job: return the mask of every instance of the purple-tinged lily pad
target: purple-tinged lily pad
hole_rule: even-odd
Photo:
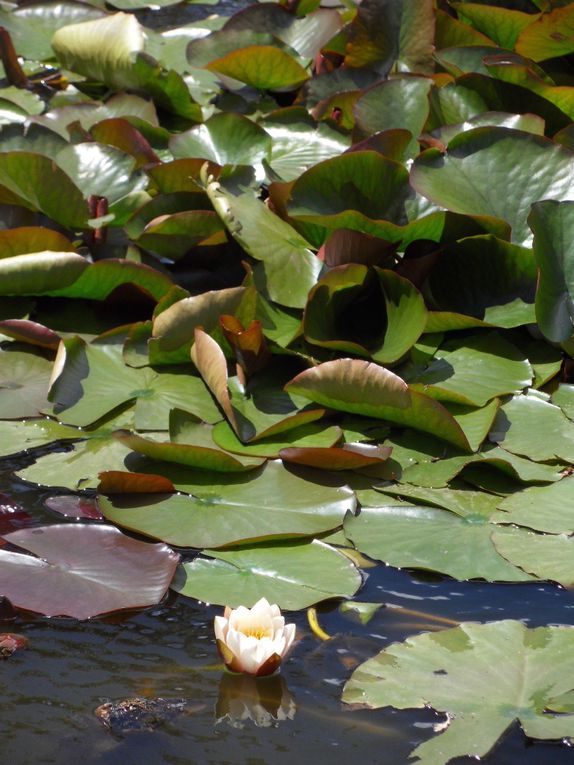
[[[44,503],[49,509],[65,517],[74,518],[79,519],[79,518],[98,521],[105,519],[98,508],[95,498],[86,496],[70,495],[56,495],[46,499]]]
[[[151,544],[131,539],[113,527],[101,525],[71,524],[58,525],[18,531],[5,536],[6,541],[29,551],[32,555],[0,550],[0,592],[17,607],[51,616],[69,616],[79,619],[85,619],[113,611],[150,606],[161,601],[170,583],[180,557],[164,544]]]

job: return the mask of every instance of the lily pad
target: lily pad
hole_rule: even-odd
[[[504,219],[512,226],[512,242],[528,247],[533,237],[526,221],[532,204],[542,199],[569,199],[573,196],[574,178],[570,152],[544,138],[520,131],[494,127],[483,127],[457,135],[450,143],[445,156],[435,149],[429,149],[416,159],[411,174],[411,181],[419,193],[454,212],[489,215]],[[499,193],[500,188],[512,187],[512,193]]]
[[[436,354],[426,369],[415,377],[409,380],[411,389],[418,390],[438,400],[446,400],[478,407],[483,406],[496,397],[504,394],[517,393],[532,383],[532,369],[526,358],[519,350],[497,333],[488,333],[445,344]]]
[[[552,533],[574,533],[574,509],[572,505],[572,499],[574,488],[574,477],[568,476],[560,481],[544,487],[530,487],[503,500],[499,505],[500,510],[505,511],[495,516],[495,520],[500,523],[511,523],[537,530]]]
[[[121,526],[180,547],[213,548],[273,538],[284,538],[315,535],[340,526],[346,513],[355,510],[355,497],[349,489],[323,486],[292,474],[279,462],[268,464],[261,474],[244,483],[223,488],[216,492],[204,491],[195,496],[175,495],[166,499],[149,497],[145,503],[136,506],[117,497],[112,500],[101,498],[98,505],[106,517]]]
[[[286,610],[299,610],[329,598],[351,597],[361,585],[360,573],[348,557],[318,540],[306,542],[261,545],[220,552],[205,550],[205,554],[211,555],[211,559],[197,558],[193,561],[180,566],[171,587],[184,595],[208,602],[235,607],[242,605],[250,607],[262,597]]]
[[[533,392],[526,395],[512,397],[509,401],[503,404],[498,413],[489,436],[490,440],[496,442],[506,450],[535,461],[562,460],[570,463],[574,462],[574,423],[567,418],[561,409]]]
[[[568,340],[574,333],[574,251],[571,237],[574,230],[574,203],[545,201],[534,205],[528,220],[534,234],[534,251],[539,269],[539,280],[536,295],[536,316],[541,332],[552,342],[562,342]]]
[[[67,424],[83,426],[91,424],[111,412],[117,407],[131,401],[136,401],[136,428],[155,430],[167,429],[170,410],[175,407],[186,409],[214,422],[222,418],[202,381],[197,377],[187,373],[178,374],[155,371],[149,368],[133,368],[124,364],[121,345],[105,344],[87,344],[79,338],[71,338],[63,342],[58,369],[50,390],[50,398],[54,404],[54,412],[59,419]]]
[[[498,554],[491,540],[491,533],[497,529],[482,513],[471,513],[463,518],[448,511],[428,507],[391,506],[363,507],[359,515],[355,517],[349,516],[345,519],[344,532],[360,551],[376,559],[400,568],[420,568],[446,574],[460,580],[481,578],[490,581],[527,582],[531,577]],[[505,529],[499,533],[512,534],[512,530]]]
[[[482,757],[488,754],[508,727],[518,720],[526,736],[537,739],[571,738],[574,733],[574,718],[572,714],[554,714],[548,711],[553,700],[571,690],[574,667],[574,631],[569,627],[541,627],[529,630],[522,622],[508,620],[486,624],[464,623],[456,628],[413,636],[403,643],[395,643],[359,667],[345,686],[342,699],[348,703],[359,703],[374,707],[393,706],[400,709],[431,707],[448,715],[444,732],[417,747],[413,753],[420,765],[443,765],[452,759],[464,756]]]
[[[39,416],[42,409],[48,405],[47,397],[52,367],[52,362],[39,354],[8,350],[0,351],[0,419],[14,419]]]
[[[87,619],[103,613],[124,609],[145,607],[158,603],[166,593],[180,557],[163,544],[148,544],[125,536],[116,528],[100,525],[64,524],[17,531],[4,536],[7,541],[29,551],[32,555],[0,550],[1,590],[15,606],[50,616],[71,616],[78,619]]]
[[[572,587],[574,583],[574,538],[565,534],[555,535],[545,534],[541,535],[526,531],[521,534],[509,535],[494,533],[492,538],[498,552],[514,565],[539,578],[559,583],[565,587]]]

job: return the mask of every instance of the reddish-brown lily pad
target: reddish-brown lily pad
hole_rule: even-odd
[[[374,445],[356,443],[354,444],[345,444],[339,447],[324,448],[316,447],[290,447],[280,450],[279,455],[283,461],[320,468],[332,470],[354,470],[372,466],[383,462],[388,459],[392,451],[391,447],[378,446]]]
[[[70,616],[80,620],[119,610],[146,607],[161,601],[173,577],[179,558],[166,544],[152,544],[131,539],[112,526],[84,524],[57,524],[12,532],[4,537],[7,542],[29,551],[32,555],[0,550],[0,593],[9,599],[14,606],[49,616]]]
[[[100,482],[98,486],[98,491],[104,494],[145,493],[145,494],[156,493],[174,493],[176,490],[174,485],[170,479],[160,475],[141,473],[133,473],[122,471],[111,471],[104,471],[99,474]]]

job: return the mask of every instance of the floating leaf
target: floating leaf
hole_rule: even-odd
[[[83,426],[93,423],[117,407],[130,401],[136,401],[136,428],[159,430],[167,428],[169,412],[174,406],[185,409],[214,422],[220,419],[220,415],[202,381],[189,373],[178,374],[155,371],[148,367],[137,369],[124,365],[121,346],[108,344],[87,344],[78,337],[65,340],[62,345],[55,375],[50,390],[50,398],[59,419],[68,424]]]
[[[15,419],[38,416],[41,410],[48,405],[47,396],[52,366],[52,362],[40,355],[28,352],[13,351],[9,349],[0,352],[0,419]]]
[[[448,715],[446,731],[417,747],[413,753],[421,765],[441,765],[461,756],[483,757],[488,754],[508,727],[518,720],[526,736],[537,739],[558,739],[573,736],[574,722],[571,714],[551,714],[552,700],[571,690],[572,681],[574,633],[570,627],[541,627],[529,630],[522,622],[508,620],[486,624],[464,623],[455,628],[433,633],[425,633],[394,644],[360,666],[345,687],[342,698],[345,702],[366,704],[371,707],[393,706],[400,709],[431,707]]]
[[[511,327],[534,322],[533,307],[537,275],[535,260],[530,250],[509,243],[488,235],[464,239],[444,248],[437,263],[432,269],[422,291],[430,298],[432,308],[473,316],[490,324],[505,327]]]
[[[357,518],[349,516],[345,519],[344,532],[360,551],[376,559],[400,568],[419,568],[443,573],[461,580],[480,578],[492,581],[526,582],[530,577],[498,554],[491,541],[492,532],[498,529],[481,513],[469,513],[465,518],[447,511],[427,507],[391,506],[363,507]],[[505,529],[502,533],[515,533]]]
[[[407,387],[402,379],[390,371],[370,362],[350,359],[340,359],[335,361],[327,362],[299,374],[288,383],[286,389],[326,406],[345,411],[372,416],[377,416],[380,407],[407,408],[412,401]]]
[[[333,488],[309,481],[292,474],[278,462],[269,464],[262,473],[244,483],[213,491],[205,490],[194,496],[175,495],[165,499],[147,498],[145,504],[134,507],[131,501],[100,499],[99,506],[106,517],[121,526],[180,547],[212,548],[273,538],[286,538],[300,536],[312,536],[340,526],[346,513],[354,510],[356,499],[348,488]]]
[[[540,462],[558,459],[574,463],[574,425],[564,414],[561,409],[533,392],[527,395],[515,396],[502,406],[494,422],[489,438],[511,452]]]
[[[308,292],[315,284],[322,269],[322,264],[309,248],[308,242],[286,222],[273,213],[269,208],[249,192],[234,194],[228,192],[216,182],[212,181],[208,185],[206,190],[214,206],[230,233],[249,255],[261,262],[265,288],[272,300],[287,307],[300,308],[304,307]],[[293,280],[290,276],[295,269],[299,278]]]
[[[500,502],[499,507],[503,512],[494,517],[498,523],[511,523],[537,530],[552,533],[574,533],[574,513],[570,499],[574,486],[574,478],[567,477],[560,481],[544,487],[530,487],[508,497]]]
[[[545,201],[533,205],[528,221],[534,233],[534,251],[539,270],[539,280],[536,295],[536,318],[541,331],[552,342],[562,342],[568,340],[574,332],[574,250],[571,244],[574,231],[574,203]]]
[[[233,113],[216,113],[204,123],[175,136],[170,140],[169,147],[175,158],[200,158],[212,161],[221,165],[247,165],[256,166],[269,157],[271,149],[271,139],[265,130],[249,119],[241,115]]]
[[[318,540],[313,541],[248,547],[223,552],[203,551],[213,559],[196,558],[193,562],[180,565],[171,587],[184,595],[212,603],[234,607],[241,605],[250,607],[263,596],[287,610],[303,609],[323,600],[335,597],[351,597],[361,585],[360,573],[346,556]]]
[[[544,138],[523,132],[494,127],[485,127],[472,130],[458,135],[450,143],[445,156],[435,149],[429,149],[416,159],[411,174],[411,181],[419,193],[455,212],[490,215],[506,220],[512,226],[512,241],[520,245],[528,245],[532,239],[526,220],[532,203],[542,199],[567,199],[573,195],[574,175],[570,152]],[[506,187],[508,183],[512,184],[512,193],[499,194],[497,189]]]
[[[266,45],[254,45],[233,51],[220,58],[213,59],[207,64],[206,68],[217,73],[234,79],[261,90],[292,90],[299,86],[309,78],[307,71],[291,56],[285,51],[277,47]]]
[[[337,447],[326,448],[312,447],[291,447],[283,448],[279,453],[280,458],[287,462],[331,470],[356,470],[380,464],[389,458],[391,451],[389,447],[364,444],[354,444],[350,443]]]
[[[77,524],[67,524],[41,527],[13,532],[5,536],[6,540],[38,557],[0,550],[0,568],[2,579],[2,592],[15,606],[50,616],[71,616],[78,619],[87,619],[99,614],[129,608],[140,608],[158,603],[165,594],[180,558],[164,544],[152,545],[129,538],[116,529],[108,526]]]
[[[494,397],[510,393],[516,393],[529,386],[532,381],[532,369],[522,353],[497,333],[487,333],[447,344],[440,349],[425,370],[410,380],[411,388],[437,399],[477,406],[483,406]]]
[[[198,425],[195,432],[196,438],[196,443],[180,443],[169,441],[161,441],[143,437],[128,431],[120,430],[115,433],[115,437],[124,446],[156,460],[164,461],[201,469],[220,472],[241,472],[259,467],[265,460],[230,454],[217,447],[211,438],[211,431],[208,426]]]
[[[559,583],[566,587],[571,587],[574,583],[574,538],[566,535],[541,535],[525,531],[521,534],[509,535],[494,533],[492,539],[499,553],[505,557],[508,561],[540,579],[544,579]]]
[[[305,336],[309,342],[320,346],[371,357],[382,364],[396,362],[414,345],[425,327],[427,314],[421,294],[408,280],[400,277],[392,271],[369,268],[358,264],[351,264],[330,269],[310,292],[305,310],[303,325]]]

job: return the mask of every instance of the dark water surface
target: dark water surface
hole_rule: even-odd
[[[29,648],[0,663],[3,698],[0,732],[1,763],[8,765],[179,765],[201,764],[284,765],[296,762],[319,765],[336,762],[389,765],[407,765],[409,751],[432,734],[432,725],[444,719],[430,710],[350,710],[340,703],[341,688],[356,664],[396,641],[424,630],[448,627],[441,619],[488,621],[506,618],[522,619],[531,626],[574,623],[574,594],[551,585],[503,585],[424,578],[384,566],[367,569],[367,580],[357,599],[391,604],[430,614],[431,618],[383,607],[367,625],[339,612],[335,603],[319,610],[320,625],[334,638],[322,643],[310,630],[304,612],[288,616],[298,624],[298,641],[279,678],[243,684],[220,670],[212,629],[213,616],[222,610],[178,596],[143,612],[83,622],[68,619],[22,618],[0,620],[0,631],[16,631],[30,638]],[[167,719],[158,729],[121,733],[107,730],[93,712],[100,704],[136,696],[188,700],[188,713]],[[574,749],[556,744],[531,744],[518,729],[510,731],[486,761],[491,765],[565,765],[574,761]],[[65,520],[42,507],[48,492],[17,482],[6,469],[0,476],[0,491],[9,495],[42,523]],[[257,708],[257,692],[273,701]],[[474,762],[465,758],[455,761],[460,764]]]

